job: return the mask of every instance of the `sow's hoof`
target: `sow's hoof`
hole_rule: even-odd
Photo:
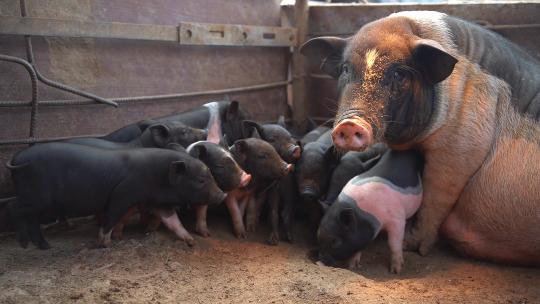
[[[422,256],[426,256],[429,252],[434,243],[435,243],[436,239],[435,237],[427,236],[422,235],[417,229],[412,229],[406,233],[404,239],[403,246],[406,251],[416,251]]]

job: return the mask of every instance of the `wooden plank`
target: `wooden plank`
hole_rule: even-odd
[[[112,22],[95,22],[79,20],[67,20],[43,18],[0,16],[0,34],[11,35],[22,35],[54,37],[98,38],[144,40],[171,42],[176,42],[187,45],[209,45],[242,46],[288,47],[296,44],[296,29],[289,27],[259,26],[228,24],[181,22],[179,26]]]
[[[18,17],[0,16],[0,34],[13,35],[22,35],[58,37],[107,38],[164,41],[176,42],[178,38],[178,30],[176,26],[160,25],[140,24],[113,22],[95,22],[76,20],[65,20],[44,18]]]
[[[292,62],[293,60],[293,75],[294,79],[293,86],[293,119],[296,124],[302,124],[308,116],[308,110],[309,106],[307,103],[307,96],[306,92],[307,88],[307,81],[308,81],[306,73],[307,67],[306,58],[299,53],[299,48],[307,39],[309,16],[309,8],[307,0],[296,0],[295,7],[295,17],[294,19],[297,30],[297,40],[298,44],[294,47]]]

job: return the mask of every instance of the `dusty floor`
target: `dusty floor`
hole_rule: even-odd
[[[265,245],[266,229],[250,236],[249,240],[237,240],[232,235],[227,219],[210,218],[209,223],[214,237],[204,239],[196,236],[197,245],[191,249],[164,230],[147,236],[136,226],[127,227],[123,241],[116,242],[109,249],[93,249],[98,229],[90,219],[78,220],[75,229],[67,231],[54,226],[44,232],[53,249],[41,251],[30,246],[26,250],[19,247],[13,234],[0,236],[0,303],[260,303],[540,303],[540,269],[530,268],[505,267],[461,258],[445,245],[439,245],[429,257],[421,257],[414,253],[405,253],[405,271],[399,276],[389,274],[387,269],[388,253],[384,239],[380,239],[363,254],[363,266],[356,273],[349,270],[316,266],[308,256],[313,247],[306,229],[300,223],[296,228],[296,244]],[[188,221],[188,229],[193,225]]]

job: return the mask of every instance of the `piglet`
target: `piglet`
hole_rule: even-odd
[[[326,209],[317,233],[319,248],[319,264],[334,265],[341,261],[347,261],[349,268],[358,267],[362,250],[384,230],[388,235],[388,242],[391,252],[390,272],[400,274],[404,263],[402,249],[406,220],[414,215],[420,206],[422,198],[422,192],[421,173],[423,165],[421,157],[414,151],[398,151],[388,150],[377,164],[368,171],[353,178],[347,183],[334,203]]]
[[[252,177],[250,183],[245,187],[235,189],[229,192],[226,199],[226,204],[229,210],[233,223],[235,235],[239,238],[246,238],[246,231],[243,219],[247,205],[254,204],[255,193],[262,191],[273,182],[278,180],[286,175],[292,170],[292,165],[285,162],[270,144],[258,138],[249,138],[236,141],[230,150],[237,163]],[[254,131],[254,136],[259,136]]]

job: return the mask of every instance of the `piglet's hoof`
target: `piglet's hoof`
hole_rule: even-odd
[[[247,234],[245,230],[245,229],[241,228],[243,229],[235,229],[235,236],[239,239],[245,239],[247,238]]]
[[[210,237],[211,235],[210,231],[207,229],[196,229],[197,234],[198,234],[203,237]]]
[[[398,256],[400,257],[392,257],[390,268],[390,272],[394,274],[400,274],[404,265],[404,261],[402,256]]]
[[[114,229],[112,233],[112,239],[117,240],[122,240],[123,238],[123,231],[120,229]]]
[[[248,222],[246,225],[246,230],[249,232],[255,232],[256,230],[256,225],[257,224],[253,223]]]
[[[293,243],[294,240],[291,232],[290,231],[286,231],[285,234],[285,240],[290,243]]]
[[[269,240],[268,238],[268,243],[271,245],[278,245],[279,243],[279,234],[275,232],[272,232],[270,235]]]
[[[185,243],[190,247],[193,247],[195,244],[195,240],[191,237],[189,238],[184,239]]]
[[[206,225],[202,225],[202,224],[200,225],[196,225],[195,231],[201,236],[204,237],[210,237],[211,235],[210,231],[209,230]]]

